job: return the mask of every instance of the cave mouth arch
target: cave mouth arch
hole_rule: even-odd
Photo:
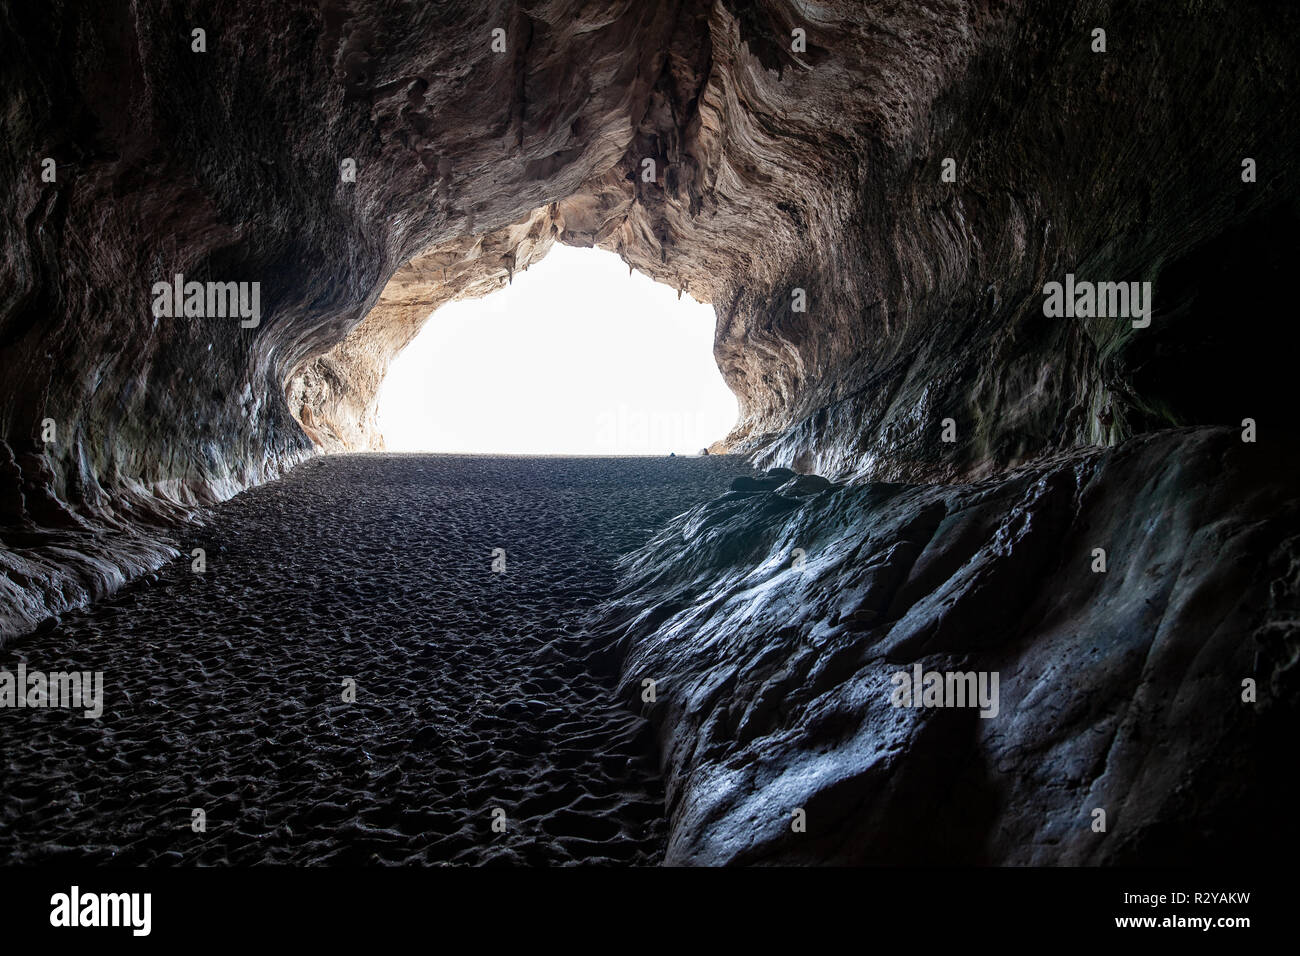
[[[717,367],[712,348],[716,319],[712,308],[628,268],[616,254],[597,249],[557,245],[525,272],[514,274],[506,286],[481,297],[452,301],[431,314],[415,337],[392,360],[376,397],[377,422],[383,446],[387,451],[547,455],[691,455],[723,439],[738,421],[738,404]]]

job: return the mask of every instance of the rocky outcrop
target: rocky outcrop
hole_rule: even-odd
[[[867,484],[808,490],[780,475],[778,489],[744,489],[689,511],[628,560],[629,580],[599,625],[623,636],[623,697],[656,725],[667,772],[671,826],[667,863],[756,863],[1207,864],[1261,860],[1298,835],[1288,807],[1296,792],[1271,757],[1295,727],[1300,491],[1271,479],[1297,472],[1297,455],[1246,444],[1228,430],[1180,430],[1132,440],[1116,449],[1073,453],[968,485]],[[982,705],[904,706],[902,674],[919,695],[929,673],[981,675]],[[1105,811],[1105,832],[1095,829],[1097,809]]]

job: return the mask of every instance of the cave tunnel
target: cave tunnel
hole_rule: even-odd
[[[766,0],[306,3],[30,4],[0,1],[4,255],[0,278],[0,658],[0,856],[15,866],[62,860],[142,864],[967,864],[1058,867],[1248,863],[1296,845],[1296,785],[1279,775],[1295,718],[1300,529],[1292,334],[1300,167],[1300,10],[1268,2],[878,2]],[[392,455],[383,450],[377,400],[390,365],[442,308],[511,288],[556,246],[592,250],[716,312],[711,354],[740,415],[711,445],[636,459]],[[17,680],[23,674],[103,674],[103,700],[81,708]]]

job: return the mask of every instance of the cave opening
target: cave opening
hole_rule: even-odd
[[[376,417],[388,451],[544,455],[692,455],[725,437],[738,418],[737,400],[724,381],[713,356],[714,309],[628,268],[618,256],[605,250],[556,245],[545,258],[486,296],[455,300],[434,311],[414,339],[394,358],[379,390]]]

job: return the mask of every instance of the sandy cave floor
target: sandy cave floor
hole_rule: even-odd
[[[751,473],[738,458],[526,458],[374,454],[313,459],[282,480],[250,491],[216,509],[208,525],[179,532],[178,547],[206,549],[207,572],[194,574],[188,556],[42,633],[0,650],[2,669],[104,672],[104,714],[97,720],[63,709],[0,709],[0,860],[11,863],[78,862],[136,864],[328,863],[332,864],[655,863],[665,838],[661,787],[648,726],[612,699],[612,678],[581,660],[601,639],[582,630],[585,615],[615,587],[615,558],[645,541],[668,518],[726,491],[732,476]],[[505,548],[506,573],[491,570],[494,548]],[[505,810],[505,833],[492,831],[493,809]],[[347,678],[356,681],[356,702],[342,700]],[[196,808],[206,814],[206,832],[192,829]]]

